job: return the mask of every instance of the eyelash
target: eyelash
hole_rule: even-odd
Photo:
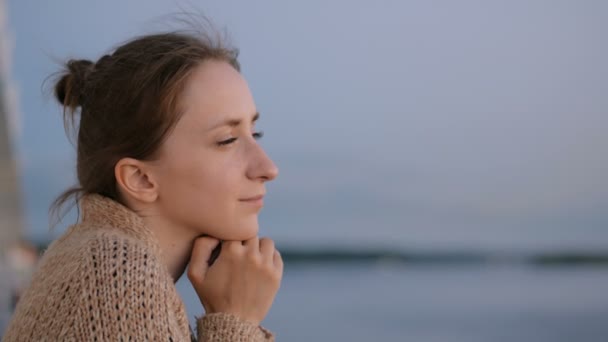
[[[228,145],[236,141],[238,139],[236,138],[229,138],[231,139],[226,139],[228,140],[218,142],[217,145],[222,146]],[[255,132],[251,135],[257,140],[263,137],[264,136],[264,132],[262,131],[258,131],[260,132]]]

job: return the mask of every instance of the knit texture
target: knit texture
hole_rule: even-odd
[[[192,336],[185,307],[177,291],[172,278],[162,261],[161,252],[153,232],[146,227],[138,215],[121,204],[101,195],[93,194],[84,196],[80,204],[82,219],[80,223],[69,227],[63,235],[52,243],[45,252],[28,288],[20,299],[2,341],[192,341],[274,341],[274,335],[262,327],[226,313],[217,313],[205,315],[197,319],[198,340]]]

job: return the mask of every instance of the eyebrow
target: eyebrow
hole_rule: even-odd
[[[240,125],[242,121],[241,119],[227,119],[211,127],[209,130],[210,131],[217,129],[217,128],[225,126],[236,127]],[[253,116],[251,122],[253,123],[257,121],[260,117],[260,113],[256,112]]]

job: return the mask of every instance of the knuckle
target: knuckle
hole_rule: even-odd
[[[200,237],[195,240],[195,248],[200,248],[209,245],[213,244],[213,241],[210,239],[206,237]]]
[[[242,249],[243,249],[241,244],[239,243],[241,242],[227,242],[225,248],[229,255],[230,254],[237,255],[241,253]]]
[[[263,265],[263,268],[265,272],[270,274],[274,273],[274,265],[272,261],[268,262],[269,261],[265,261]]]
[[[199,274],[192,269],[189,269],[187,272],[187,277],[193,282],[198,282],[200,279]]]
[[[262,258],[260,254],[258,253],[249,253],[248,255],[248,259],[250,263],[251,263],[255,266],[262,266]]]
[[[234,261],[237,260],[241,259],[242,252],[238,250],[234,249],[231,249],[227,251],[224,256],[226,259]]]
[[[271,245],[274,245],[274,241],[271,238],[265,237],[260,241],[265,241],[263,242]]]
[[[270,248],[271,249],[275,249],[275,245],[274,241],[270,240],[269,239],[268,244]]]
[[[271,279],[276,282],[280,282],[280,281],[282,278],[282,272],[279,271],[275,269],[273,269],[270,275]]]

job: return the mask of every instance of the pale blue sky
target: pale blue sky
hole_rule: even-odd
[[[601,1],[319,1],[291,2],[189,1],[199,7],[221,27],[226,27],[241,52],[241,62],[262,116],[260,127],[267,133],[262,142],[281,169],[281,176],[270,187],[268,203],[262,214],[262,232],[288,243],[352,243],[395,244],[414,247],[469,246],[488,248],[608,247],[608,39],[608,3]],[[58,107],[51,96],[40,91],[43,79],[58,69],[52,58],[97,58],[117,44],[135,35],[166,27],[154,19],[179,10],[175,1],[8,1],[10,24],[15,39],[12,74],[18,88],[21,129],[15,144],[22,160],[29,233],[38,236],[46,232],[46,209],[52,197],[71,182],[73,151],[65,137]]]

